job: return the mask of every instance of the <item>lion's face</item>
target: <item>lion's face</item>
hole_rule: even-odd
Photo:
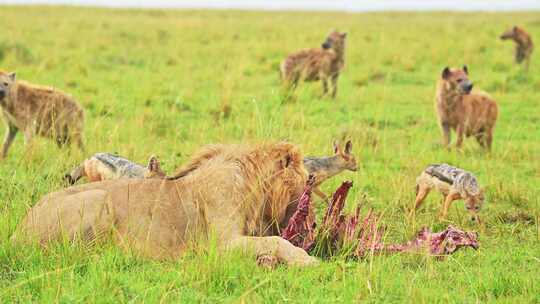
[[[270,212],[274,221],[279,222],[286,221],[287,214],[286,210],[289,205],[296,205],[297,202],[303,190],[304,185],[307,179],[308,174],[303,164],[303,157],[299,150],[293,145],[289,143],[280,143],[273,145],[270,152],[273,162],[273,168],[269,175],[269,178],[265,186],[265,200],[271,208],[266,213]]]

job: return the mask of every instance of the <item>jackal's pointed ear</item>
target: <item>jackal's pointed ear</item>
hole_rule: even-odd
[[[340,152],[340,148],[338,143],[336,142],[338,141],[334,141],[333,144],[334,154],[339,154]]]
[[[16,79],[16,73],[14,72],[12,72],[7,75],[10,79],[11,81],[15,81]]]
[[[463,71],[466,72],[464,73],[468,75],[469,73],[468,74],[468,69],[467,65],[464,65],[463,67]]]
[[[348,37],[347,36],[347,32],[343,32],[342,34],[341,32],[341,37],[344,38]]]
[[[448,66],[444,68],[442,72],[442,78],[446,80],[450,76],[451,72],[449,67]]]
[[[348,155],[349,154],[351,154],[352,150],[352,144],[351,140],[348,140],[346,143],[344,153]]]

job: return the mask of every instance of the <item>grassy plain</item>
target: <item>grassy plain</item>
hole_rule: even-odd
[[[280,268],[271,272],[258,268],[253,260],[235,254],[219,255],[212,248],[203,252],[191,252],[177,262],[157,262],[140,259],[108,245],[91,247],[60,245],[45,251],[35,248],[13,248],[7,241],[23,214],[43,195],[62,186],[61,175],[88,155],[58,150],[52,142],[40,138],[28,149],[19,135],[8,157],[0,163],[0,302],[247,302],[405,302],[442,303],[503,302],[540,303],[540,204],[540,51],[535,52],[528,75],[513,63],[513,44],[500,41],[497,36],[509,26],[520,23],[540,42],[540,13],[491,14],[465,13],[371,13],[367,14],[282,12],[121,10],[45,7],[0,7],[0,68],[17,72],[19,79],[51,85],[72,93],[87,110],[86,136],[87,152],[112,151],[143,163],[151,153],[159,155],[166,170],[171,172],[202,144],[221,142],[254,142],[286,139],[299,144],[307,155],[328,155],[332,140],[351,138],[362,170],[335,178],[322,187],[330,193],[344,178],[354,180],[348,208],[352,209],[357,201],[364,201],[381,213],[388,228],[387,241],[408,240],[423,224],[439,230],[447,225],[436,220],[441,198],[433,193],[414,219],[404,212],[413,204],[415,177],[428,163],[447,162],[473,171],[487,190],[482,227],[469,223],[462,202],[453,204],[448,221],[467,229],[480,231],[481,248],[477,251],[463,250],[442,262],[419,255],[397,255],[352,262],[337,258],[310,269]],[[433,107],[436,81],[444,67],[467,64],[476,86],[489,92],[499,103],[500,111],[492,154],[483,153],[474,140],[467,140],[463,152],[442,150]],[[320,98],[320,84],[309,84],[298,89],[296,101],[282,103],[277,65],[288,53],[306,47],[318,47],[333,28],[349,32],[345,69],[340,79],[337,99]]]

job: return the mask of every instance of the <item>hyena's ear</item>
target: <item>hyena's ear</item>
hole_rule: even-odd
[[[337,141],[334,141],[333,144],[334,154],[338,154],[340,153],[340,149],[339,145]]]
[[[448,66],[444,68],[442,72],[442,78],[446,80],[447,79],[448,79],[451,73],[450,69]]]
[[[348,155],[351,154],[352,150],[352,144],[351,140],[348,140],[346,143],[344,153]]]
[[[468,75],[469,74],[467,65],[464,65],[463,67],[463,71],[466,72],[464,73]]]
[[[12,72],[7,75],[10,79],[11,81],[15,81],[16,79],[16,73],[14,72]]]

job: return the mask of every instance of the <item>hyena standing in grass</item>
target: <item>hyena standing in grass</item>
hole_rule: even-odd
[[[503,33],[500,37],[502,40],[506,40],[511,39],[516,43],[515,54],[515,61],[519,64],[523,62],[525,63],[525,69],[528,70],[531,55],[533,51],[533,43],[531,37],[522,27],[515,26]]]
[[[451,166],[447,164],[435,164],[427,167],[416,180],[416,191],[415,210],[418,209],[431,190],[435,189],[444,195],[444,201],[441,212],[441,218],[446,218],[450,206],[453,201],[461,199],[465,200],[465,206],[471,216],[471,221],[479,220],[478,214],[484,202],[484,197],[483,190],[480,188],[476,178],[473,174],[462,169]]]
[[[33,136],[37,135],[54,139],[59,147],[69,144],[74,143],[83,151],[83,145],[82,136],[84,120],[84,111],[71,96],[53,88],[33,85],[23,81],[17,81],[15,73],[8,73],[0,71],[0,107],[2,111],[2,116],[6,124],[6,131],[0,158],[5,158],[15,137],[19,130],[23,132],[25,139],[25,143],[29,143]]]
[[[159,161],[156,156],[151,156],[146,167],[128,160],[119,156],[108,153],[97,153],[88,159],[87,159],[69,173],[65,175],[65,180],[71,185],[75,184],[81,178],[86,177],[89,182],[123,178],[165,178],[166,174],[161,170]]]
[[[332,31],[320,48],[306,49],[289,55],[280,65],[281,77],[288,90],[294,89],[300,81],[322,81],[324,96],[328,93],[329,81],[332,86],[332,90],[331,97],[335,98],[337,91],[337,83],[340,72],[344,66],[344,56],[346,37],[346,33]]]
[[[455,130],[457,134],[457,140],[456,145],[459,149],[462,145],[464,135],[468,137],[473,135],[481,146],[490,150],[492,145],[494,129],[498,114],[498,107],[495,101],[486,93],[479,91],[472,91],[473,85],[468,76],[468,70],[466,66],[461,69],[451,69],[447,67],[443,70],[436,92],[436,108],[443,135],[443,143],[445,147],[449,146],[451,138],[451,130]]]
[[[317,158],[315,157],[304,157],[304,166],[310,175],[314,175],[315,181],[313,188],[313,192],[326,201],[329,199],[319,188],[323,182],[345,170],[356,171],[357,169],[357,164],[355,156],[352,153],[352,143],[349,139],[346,144],[344,150],[342,150],[337,143],[334,143],[334,156]]]

